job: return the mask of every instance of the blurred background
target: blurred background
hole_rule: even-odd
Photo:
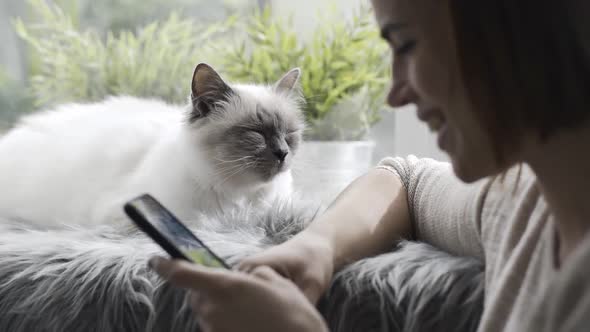
[[[272,83],[290,68],[301,67],[303,71],[301,82],[306,99],[305,114],[309,127],[306,135],[308,143],[297,172],[307,190],[331,187],[328,200],[354,178],[384,157],[414,155],[446,160],[445,155],[436,147],[435,138],[416,118],[413,106],[392,111],[383,104],[390,82],[390,51],[379,35],[368,0],[317,1],[313,0],[52,0],[0,0],[0,131],[8,129],[24,114],[70,102],[98,102],[108,95],[128,95],[163,99],[169,103],[183,104],[188,96],[193,68],[199,62],[208,62],[231,82]],[[313,168],[315,176],[304,173]]]
[[[363,0],[339,0],[337,7],[332,1],[298,0],[165,0],[104,0],[98,1],[80,0],[30,1],[12,0],[0,0],[0,118],[1,127],[9,127],[21,114],[40,108],[50,106],[52,100],[46,96],[51,90],[44,93],[31,91],[32,82],[43,70],[44,61],[36,58],[34,47],[17,34],[15,28],[18,17],[31,30],[43,22],[48,30],[59,28],[59,24],[44,16],[40,4],[55,4],[72,20],[72,28],[81,32],[92,30],[105,40],[107,33],[135,32],[154,22],[165,22],[174,11],[183,19],[188,19],[198,25],[196,32],[202,32],[212,25],[218,24],[216,33],[221,34],[230,29],[228,19],[237,21],[246,19],[258,8],[271,7],[272,16],[292,25],[300,40],[309,41],[320,24],[329,25],[328,16],[334,21],[351,20],[359,9],[368,2]],[[416,121],[414,111],[410,110],[380,112],[381,121],[374,122],[368,136],[377,141],[373,158],[377,160],[386,155],[403,155],[411,154],[445,160],[445,156],[436,148],[434,136],[422,125]],[[215,43],[215,36],[208,36],[209,40],[194,36],[192,43],[207,49],[206,41]],[[71,50],[56,50],[52,56],[86,56]],[[49,30],[33,34],[41,41],[52,36]],[[191,65],[208,57],[203,54],[201,58],[187,58],[185,62]],[[189,78],[192,68],[182,70],[182,84]],[[56,43],[69,42],[59,36],[53,35]],[[385,50],[384,63],[389,64],[389,53]],[[57,59],[43,59],[47,62],[61,61]],[[77,98],[61,98],[64,102],[76,99]],[[53,103],[61,101],[56,95]],[[180,95],[188,93],[185,88]],[[185,50],[188,57],[192,52]],[[77,99],[85,99],[79,94]]]

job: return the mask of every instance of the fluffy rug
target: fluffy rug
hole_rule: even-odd
[[[45,331],[115,332],[154,331],[198,331],[195,317],[185,302],[185,293],[163,282],[146,267],[147,258],[164,252],[141,232],[108,226],[92,229],[74,228],[38,229],[21,222],[2,221],[0,225],[0,331],[20,332]],[[483,275],[481,263],[471,259],[453,257],[424,244],[406,242],[399,245],[390,253],[358,262],[347,267],[336,275],[332,285],[319,307],[334,331],[475,331],[481,314],[483,302]],[[210,218],[200,217],[190,227],[211,246],[213,250],[232,263],[261,250],[285,241],[304,228],[314,215],[314,211],[303,208],[304,204],[283,204],[267,212],[243,211]]]

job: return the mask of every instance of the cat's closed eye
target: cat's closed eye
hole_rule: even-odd
[[[295,131],[288,132],[285,137],[285,140],[289,147],[293,148],[297,146],[299,144],[300,138],[300,132],[299,130],[295,130]]]
[[[261,131],[251,130],[253,131],[248,131],[244,134],[244,138],[250,142],[250,143],[258,145],[264,145],[266,140],[264,135]]]

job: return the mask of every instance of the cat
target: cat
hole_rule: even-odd
[[[24,221],[45,227],[69,224],[89,226],[107,223],[127,222],[121,209],[125,202],[143,193],[151,193],[182,220],[192,220],[199,214],[210,214],[244,206],[264,208],[281,199],[288,199],[292,191],[291,163],[301,143],[304,119],[301,107],[303,101],[299,85],[300,69],[296,68],[287,73],[273,86],[227,84],[210,65],[201,63],[194,69],[189,105],[185,107],[168,105],[161,101],[126,97],[109,97],[103,102],[91,104],[69,104],[25,117],[0,139],[0,217]]]

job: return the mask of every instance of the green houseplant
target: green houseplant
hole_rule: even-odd
[[[234,25],[236,18],[232,16],[221,22],[204,26],[189,19],[184,19],[173,13],[165,21],[153,23],[135,30],[122,29],[115,33],[107,32],[105,37],[95,29],[80,27],[76,22],[75,13],[68,12],[59,6],[45,0],[28,0],[36,20],[31,23],[26,23],[21,19],[15,19],[14,24],[17,34],[26,42],[30,50],[31,67],[30,87],[37,107],[46,107],[60,103],[98,101],[109,95],[129,95],[141,97],[158,98],[174,103],[182,103],[187,99],[189,77],[196,63],[213,57],[211,45],[223,42],[222,36]]]
[[[249,17],[245,23],[246,39],[242,38],[222,55],[225,73],[233,80],[244,81],[271,82],[290,68],[301,67],[303,71],[301,81],[303,93],[306,100],[305,113],[309,126],[307,136],[310,140],[329,141],[342,141],[361,140],[365,138],[371,126],[381,119],[379,114],[383,107],[383,95],[390,76],[387,46],[381,41],[370,10],[366,7],[362,7],[354,13],[350,21],[322,19],[311,40],[303,41],[291,20],[286,20],[272,16],[271,7],[266,8]]]
[[[348,21],[324,20],[315,32],[312,40],[302,41],[290,20],[272,17],[270,7],[246,17],[238,24],[236,16],[205,26],[173,14],[161,22],[157,21],[136,30],[122,29],[104,35],[95,29],[80,28],[74,6],[68,6],[69,12],[51,2],[40,0],[28,0],[36,20],[30,24],[16,18],[14,26],[19,36],[26,41],[31,51],[31,88],[37,104],[43,106],[74,101],[96,101],[110,94],[126,94],[143,97],[156,97],[172,102],[182,102],[186,96],[186,76],[196,62],[204,61],[211,62],[231,80],[262,83],[273,81],[290,68],[299,67],[303,68],[302,85],[303,93],[306,98],[305,114],[309,125],[309,139],[325,141],[364,139],[371,125],[378,121],[389,73],[386,45],[380,41],[369,10],[364,6]],[[227,39],[227,32],[240,30],[244,24],[246,35]]]

